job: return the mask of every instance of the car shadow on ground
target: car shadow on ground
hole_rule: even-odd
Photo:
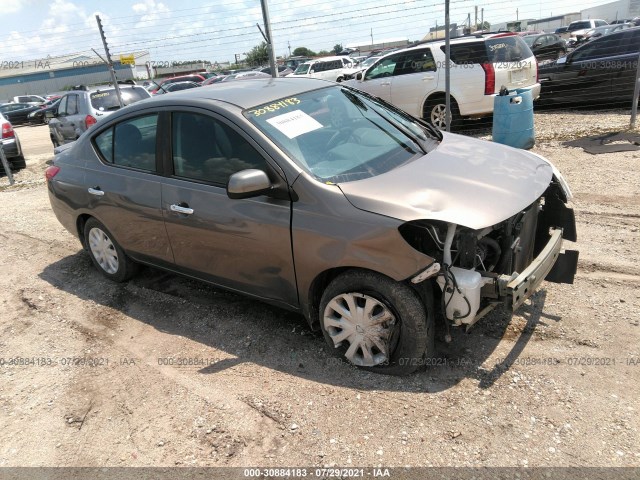
[[[357,369],[333,355],[320,333],[311,330],[303,316],[214,287],[208,284],[144,266],[137,276],[127,283],[119,284],[109,281],[97,272],[84,250],[46,266],[39,276],[54,287],[82,299],[108,308],[103,315],[91,313],[91,322],[97,322],[96,327],[117,329],[109,310],[114,310],[167,334],[186,338],[217,351],[220,358],[198,370],[199,374],[210,375],[250,363],[323,384],[364,390],[395,391],[432,393],[449,389],[465,379],[475,380],[480,389],[488,389],[508,370],[532,339],[537,325],[548,320],[559,321],[558,317],[545,317],[543,311],[546,294],[544,290],[537,292],[515,317],[502,308],[494,310],[467,333],[459,328],[451,328],[452,342],[444,342],[444,325],[437,321],[436,330],[437,359],[426,361],[414,374],[404,377],[391,377]],[[215,357],[216,353],[203,353],[207,349],[198,348],[198,355],[208,358]],[[501,342],[500,351],[505,350],[502,360],[496,361],[496,349]]]

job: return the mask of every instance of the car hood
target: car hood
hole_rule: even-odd
[[[443,133],[443,138],[439,146],[419,159],[381,175],[362,180],[337,184],[345,196],[356,208],[405,221],[424,219],[439,220],[477,229],[494,225],[512,216],[532,203],[544,193],[552,179],[553,172],[551,164],[542,158],[528,152],[490,142],[473,139],[459,135]]]

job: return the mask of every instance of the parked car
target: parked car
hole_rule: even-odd
[[[180,82],[185,81],[189,81],[197,83],[202,83],[207,79],[203,75],[197,74],[187,74],[189,75],[184,75],[165,78],[159,81],[154,82],[157,86],[156,88],[151,90],[150,94],[155,94],[160,86],[166,84]]]
[[[55,147],[77,140],[83,132],[96,123],[102,118],[118,110],[120,106],[115,88],[111,85],[88,88],[80,85],[80,89],[70,91],[60,99],[57,110],[44,114],[49,116],[49,130],[51,141]],[[125,106],[146,98],[150,98],[150,93],[141,86],[129,85],[118,85]]]
[[[537,104],[541,106],[548,105],[562,106],[569,105],[579,105],[587,107],[616,105],[617,104],[630,106],[632,100],[636,76],[638,57],[638,45],[640,45],[640,27],[624,30],[598,38],[581,46],[567,55],[548,65],[540,65],[539,76],[542,87],[542,92]]]
[[[277,68],[278,72],[278,76],[283,77],[293,73],[293,69],[290,68],[285,65],[278,65]],[[270,66],[268,66],[258,70],[258,71],[271,75],[271,70]]]
[[[534,98],[539,97],[540,87],[537,78],[537,63],[532,52],[520,35],[509,34],[489,34],[451,39],[451,103],[452,125],[454,129],[460,127],[463,117],[480,117],[492,114],[495,96],[503,86],[509,89],[530,89]],[[393,52],[384,56],[363,72],[356,74],[356,79],[347,81],[349,85],[382,98],[414,116],[428,120],[437,127],[443,129],[446,123],[445,80],[445,41],[438,40]]]
[[[31,112],[41,109],[38,105],[34,105],[27,103],[10,103],[0,106],[0,113],[10,122],[15,125],[29,122],[28,121],[28,117]]]
[[[569,26],[567,31],[570,37],[567,41],[569,47],[573,47],[579,43],[582,36],[589,30],[593,29],[597,27],[609,25],[606,21],[601,19],[589,19],[587,20],[579,20],[571,22]]]
[[[572,282],[578,252],[561,252],[563,239],[576,241],[573,211],[565,205],[572,195],[560,172],[540,155],[489,142],[442,132],[373,96],[340,84],[314,79],[269,78],[230,83],[220,88],[193,89],[136,103],[110,116],[57,156],[45,172],[51,206],[62,225],[79,238],[97,269],[110,280],[125,281],[133,275],[139,262],[193,277],[304,314],[313,329],[321,329],[330,348],[354,365],[386,374],[408,374],[435,354],[433,345],[436,320],[432,305],[439,301],[447,325],[469,326],[499,303],[517,310],[544,280]]]
[[[0,147],[4,152],[6,158],[12,171],[15,171],[26,168],[26,163],[23,154],[18,136],[13,128],[11,123],[0,113],[0,127],[1,131],[0,142]],[[0,161],[0,171],[4,173],[4,167]]]
[[[577,37],[580,43],[590,41],[600,37],[606,35],[613,33],[617,31],[623,30],[634,27],[634,25],[630,23],[621,23],[623,24],[608,25],[597,27],[593,29],[589,30],[582,35]]]
[[[201,86],[205,86],[215,84],[220,82],[224,80],[227,76],[228,75],[219,75],[215,77],[211,77],[202,82]]]
[[[50,101],[40,106],[40,108],[29,113],[28,118],[29,123],[34,124],[43,124],[48,123],[50,118],[53,113],[57,111],[60,101],[61,97]],[[48,117],[46,114],[50,113]]]
[[[13,103],[24,103],[32,105],[38,105],[46,102],[46,99],[41,96],[37,95],[20,95],[13,97]]]
[[[354,79],[357,73],[366,70],[370,66],[374,64],[381,56],[371,56],[367,57],[353,67],[348,69],[344,69],[344,80],[349,80]]]
[[[540,34],[538,35],[528,35],[523,37],[524,42],[528,45],[538,61],[556,59],[566,55],[567,51],[567,46],[565,41],[557,35],[553,34]]]
[[[341,56],[334,56],[332,57],[325,57],[300,64],[290,76],[294,78],[316,78],[338,82],[344,81],[346,72],[353,67],[353,63],[349,57]]]
[[[169,83],[165,83],[159,86],[155,94],[157,95],[179,91],[194,88],[200,87],[200,84],[190,81],[179,81],[181,82]]]

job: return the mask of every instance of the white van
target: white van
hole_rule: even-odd
[[[345,73],[354,66],[352,59],[347,56],[334,56],[332,57],[326,57],[306,62],[298,66],[291,76],[294,77],[307,77],[318,78],[338,82],[340,82],[345,79]]]

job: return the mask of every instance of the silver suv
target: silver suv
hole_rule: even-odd
[[[103,117],[120,108],[116,92],[112,85],[88,88],[81,85],[63,96],[56,111],[46,113],[50,119],[49,123],[50,137],[54,147],[77,140],[81,134]],[[123,101],[125,106],[151,96],[143,87],[132,85],[119,85]]]

